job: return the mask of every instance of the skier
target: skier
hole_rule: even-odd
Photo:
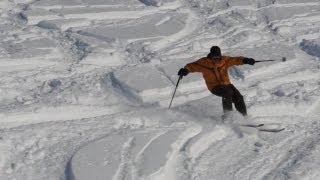
[[[206,83],[208,90],[213,94],[217,96],[222,97],[222,103],[224,115],[228,112],[233,110],[232,103],[234,103],[236,110],[242,114],[243,116],[247,116],[247,111],[245,103],[242,95],[241,94],[230,81],[228,73],[228,68],[234,65],[238,65],[247,64],[254,65],[255,61],[253,58],[239,57],[222,56],[220,48],[217,46],[212,46],[208,55],[194,62],[188,64],[183,68],[178,71],[178,76],[185,76],[189,73],[197,72],[201,72]]]

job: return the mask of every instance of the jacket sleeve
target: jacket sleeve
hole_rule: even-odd
[[[226,62],[227,66],[229,67],[230,66],[239,65],[243,65],[244,64],[243,61],[244,57],[240,56],[238,57],[228,57],[227,61]]]
[[[185,66],[186,70],[187,68],[190,73],[197,72],[202,72],[204,71],[206,67],[203,65],[202,66],[202,61],[204,60],[200,59],[196,61],[188,64]]]

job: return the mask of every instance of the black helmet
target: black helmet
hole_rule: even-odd
[[[214,56],[221,56],[221,49],[217,46],[212,46],[210,50],[210,53]]]
[[[217,46],[212,46],[210,50],[210,52],[207,57],[211,59],[216,59],[221,57],[221,49]]]

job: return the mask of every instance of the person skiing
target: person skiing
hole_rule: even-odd
[[[217,96],[222,97],[222,103],[224,115],[228,112],[233,110],[232,103],[234,103],[236,110],[242,114],[243,116],[247,116],[247,111],[245,103],[242,95],[230,81],[228,73],[228,68],[235,65],[241,65],[245,64],[254,65],[256,61],[252,58],[249,58],[240,56],[238,57],[222,56],[220,48],[217,46],[212,46],[209,53],[207,57],[203,57],[196,61],[188,64],[183,68],[178,71],[178,76],[185,76],[190,73],[197,72],[201,72],[206,83],[208,90],[213,94]]]

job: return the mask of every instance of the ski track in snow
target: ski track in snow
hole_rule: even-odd
[[[319,13],[320,5],[317,0],[291,2],[287,0],[267,1],[234,1],[230,0],[209,2],[198,0],[185,1],[165,0],[156,1],[150,0],[133,1],[129,0],[112,1],[66,0],[37,0],[23,1],[0,1],[0,72],[2,76],[0,83],[0,179],[66,179],[70,180],[93,179],[193,179],[319,179],[319,155],[320,80],[319,46],[320,24]],[[247,103],[251,121],[286,127],[284,131],[277,133],[260,132],[253,128],[239,128],[239,124],[247,121],[235,113],[225,123],[220,120],[221,110],[220,99],[209,94],[199,74],[192,74],[182,80],[173,103],[173,110],[166,110],[177,78],[176,73],[180,67],[206,54],[212,45],[219,45],[225,53],[263,59],[287,57],[288,62],[258,63],[253,67],[239,66],[231,72],[233,82],[243,94]]]

